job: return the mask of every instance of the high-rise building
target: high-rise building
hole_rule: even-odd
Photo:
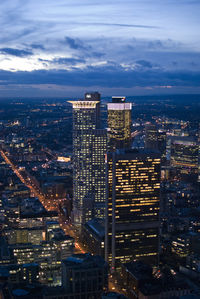
[[[189,172],[198,173],[199,157],[199,145],[197,141],[190,137],[184,137],[186,136],[180,137],[170,136],[169,140],[168,141],[168,147],[170,147],[170,163],[172,167],[178,168],[187,173]]]
[[[143,260],[151,264],[157,264],[158,258],[159,222],[160,184],[160,159],[158,154],[154,153],[140,152],[135,150],[110,152],[107,157],[107,191],[106,214],[105,254],[105,258],[111,265],[113,269],[119,266],[120,263],[128,262],[134,259],[139,260]]]
[[[108,130],[109,146],[110,150],[113,150],[121,148],[130,148],[132,139],[131,136],[131,116],[132,104],[130,103],[126,103],[126,98],[124,97],[112,97],[112,103],[108,103]]]
[[[73,106],[73,208],[74,224],[80,226],[97,215],[99,217],[104,217],[105,205],[105,156],[107,148],[107,137],[106,130],[100,129],[100,94],[96,92],[94,93],[86,93],[84,99],[76,101],[69,101]]]
[[[155,124],[149,123],[148,122],[145,126],[145,148],[150,149],[152,149],[157,150],[158,148],[158,130]]]
[[[105,211],[106,189],[106,170],[105,159],[107,148],[107,131],[103,129],[98,129],[96,130],[95,130],[93,146],[92,147],[92,179],[92,183],[94,187],[94,217],[103,218],[105,217]]]
[[[166,132],[163,130],[158,129],[157,125],[149,122],[145,124],[145,148],[149,150],[154,150],[159,151],[161,155],[161,159],[165,159],[166,157]]]

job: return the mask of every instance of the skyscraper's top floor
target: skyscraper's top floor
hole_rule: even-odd
[[[126,97],[124,96],[112,96],[112,103],[124,103],[126,101]]]
[[[108,109],[108,111],[113,110],[117,111],[122,110],[131,110],[132,108],[132,103],[127,103],[126,101],[126,97],[122,96],[113,96],[112,99],[112,103],[108,103],[107,105]]]
[[[101,94],[98,92],[89,92],[85,93],[85,100],[90,101],[100,101],[101,97]]]
[[[100,103],[100,99],[101,97],[100,93],[96,92],[87,92],[89,93],[85,93],[84,99],[82,99],[70,101],[68,102],[72,104],[74,109],[95,109],[97,105],[98,104]]]

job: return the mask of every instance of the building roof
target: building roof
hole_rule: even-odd
[[[106,263],[102,257],[97,255],[92,255],[89,253],[85,253],[87,254],[74,254],[63,261],[66,267],[70,267],[87,268],[101,267],[99,268],[105,267]]]
[[[137,261],[135,262],[131,262],[124,264],[124,266],[126,269],[126,271],[130,273],[135,279],[140,280],[151,279],[152,277],[152,267],[146,264],[141,261]]]
[[[104,238],[105,234],[105,227],[104,220],[103,220],[99,218],[95,218],[89,221],[85,224],[85,227],[88,229],[94,234],[101,239]]]

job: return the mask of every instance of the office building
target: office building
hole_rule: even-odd
[[[105,245],[104,247],[105,239],[105,219],[95,218],[86,223],[83,227],[81,236],[81,240],[83,244],[86,243],[89,252],[90,252],[93,254],[99,255],[103,257],[104,257],[105,253]]]
[[[69,101],[73,106],[73,212],[74,224],[80,227],[86,222],[96,216],[100,217],[104,217],[105,205],[105,156],[107,148],[107,135],[105,130],[100,129],[100,94],[96,92],[94,93],[86,93],[85,98],[77,101]]]
[[[31,264],[18,265],[14,264],[4,265],[0,265],[0,280],[1,280],[3,276],[5,280],[5,273],[7,278],[8,279],[6,279],[8,283],[13,284],[24,283],[28,284],[33,283],[37,283],[38,281],[39,275],[39,266],[35,263],[29,263]]]
[[[99,130],[95,130],[94,139],[92,150],[92,183],[94,187],[94,217],[100,218],[104,218],[105,216],[105,209],[106,191],[106,187],[105,189],[106,183],[106,170],[105,159],[107,148],[107,131],[103,129],[97,129]]]
[[[49,241],[43,241],[38,245],[34,245],[29,243],[23,244],[15,244],[9,245],[9,249],[13,252],[14,258],[14,262],[19,265],[22,265],[32,263],[37,263],[39,267],[39,281],[45,284],[54,285],[61,285],[61,261],[66,258],[72,255],[74,250],[74,239],[68,236],[64,235],[60,236],[61,235],[57,235]]]
[[[131,116],[132,104],[126,102],[126,98],[124,97],[112,97],[112,103],[108,103],[108,131],[109,149],[112,150],[123,148],[130,148],[132,140],[131,135]]]
[[[62,261],[62,285],[66,291],[78,296],[75,298],[79,298],[80,294],[84,298],[94,298],[94,296],[99,299],[103,291],[107,291],[108,285],[108,266],[102,257],[98,256],[93,256],[89,254],[75,254],[70,257]]]
[[[117,267],[122,263],[128,262],[132,260],[143,260],[153,265],[157,264],[158,258],[159,222],[160,181],[160,160],[159,155],[155,153],[141,152],[133,149],[128,151],[120,151],[113,153],[109,153],[107,157],[107,191],[108,195],[106,205],[106,223],[105,246],[105,258],[111,265],[113,269]]]
[[[30,243],[35,245],[39,245],[41,241],[45,240],[45,238],[44,227],[34,227],[32,228],[22,228],[8,229],[4,230],[4,234],[7,238],[9,244],[17,244]]]
[[[197,141],[190,137],[177,137],[173,136],[169,138],[168,143],[168,147],[170,147],[170,163],[172,167],[182,170],[182,172],[186,172],[187,173],[189,172],[198,173],[199,157],[199,145]]]
[[[125,283],[126,293],[129,299],[133,299],[138,298],[142,299],[174,298],[190,298],[189,294],[191,293],[191,289],[188,283],[188,279],[184,279],[184,278],[177,275],[176,276],[166,271],[165,267],[163,270],[159,270],[159,275],[153,275],[153,269],[146,264],[141,262],[135,261],[137,262],[132,262],[124,264],[122,268],[122,272],[123,278]]]
[[[159,149],[158,148],[158,130],[156,125],[151,123],[146,123],[145,128],[145,148],[155,150]]]
[[[173,238],[171,246],[173,252],[178,256],[182,257],[186,257],[190,252],[191,254],[191,239],[190,235],[186,234],[181,234],[183,235],[178,235]]]

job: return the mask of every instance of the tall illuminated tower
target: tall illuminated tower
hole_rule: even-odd
[[[158,155],[154,153],[141,152],[134,150],[124,151],[122,150],[107,154],[107,192],[106,213],[105,258],[111,265],[113,269],[117,268],[121,263],[125,263],[135,259],[145,261],[155,265],[158,260],[159,219],[160,183],[160,159]]]
[[[112,103],[108,103],[107,108],[108,106],[108,132],[109,146],[110,150],[113,150],[121,148],[130,148],[131,146],[131,114],[132,104],[126,102],[126,98],[124,97],[112,97]]]
[[[96,216],[100,217],[104,217],[105,205],[105,155],[107,147],[107,136],[105,130],[100,129],[100,94],[96,92],[94,93],[86,93],[85,98],[77,101],[69,101],[73,106],[73,207],[74,223],[79,226]]]

